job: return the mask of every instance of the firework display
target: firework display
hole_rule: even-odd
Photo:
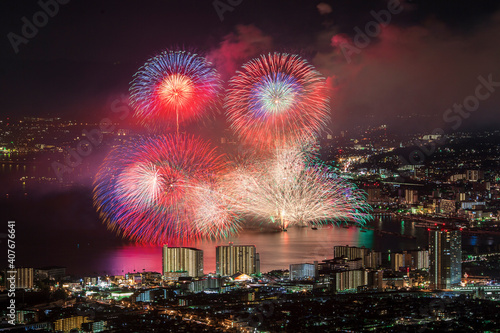
[[[231,175],[233,186],[236,190],[232,195],[237,198],[240,205],[239,209],[245,214],[279,226],[285,229],[290,225],[300,225],[339,222],[351,222],[363,224],[370,218],[370,206],[366,203],[364,193],[343,179],[335,176],[328,168],[317,161],[310,153],[299,148],[278,149],[272,157],[265,160],[256,160],[241,166]]]
[[[238,220],[233,213],[225,211],[226,206],[218,200],[220,196],[208,194],[217,193],[217,184],[218,174],[222,172],[225,166],[223,158],[207,143],[191,136],[179,135],[172,135],[137,139],[114,149],[105,160],[95,180],[94,201],[101,215],[111,229],[115,230],[129,238],[150,243],[161,243],[173,238],[215,237],[232,234],[238,229],[237,224]],[[211,208],[213,212],[209,217],[205,212]],[[205,184],[211,184],[210,188]]]
[[[254,144],[260,148],[282,146],[290,143],[295,144],[309,141],[315,137],[327,121],[329,113],[329,104],[328,91],[325,78],[303,59],[296,55],[274,53],[249,61],[236,76],[231,79],[225,102],[226,113],[232,128],[240,137],[244,141]]]
[[[166,51],[151,59],[136,74],[130,88],[132,106],[143,125],[164,129],[161,124],[177,125],[176,134],[132,138],[128,143],[116,147],[109,153],[95,179],[94,202],[101,216],[111,229],[128,238],[147,243],[162,244],[172,239],[221,238],[236,234],[241,228],[244,218],[284,229],[292,225],[300,225],[347,222],[363,224],[370,219],[370,207],[366,202],[364,193],[337,175],[317,158],[318,147],[317,136],[329,116],[328,93],[325,79],[310,65],[298,56],[276,53],[262,56],[247,63],[230,82],[225,101],[226,115],[232,128],[251,150],[249,158],[230,164],[207,142],[189,135],[179,134],[179,123],[200,119],[218,98],[219,76],[205,59],[187,52]]]
[[[216,239],[225,238],[234,234],[241,230],[241,216],[237,209],[237,205],[233,198],[227,195],[220,181],[218,184],[210,183],[200,184],[194,188],[189,199],[193,207],[196,207],[193,218],[193,225],[198,234],[206,238]]]
[[[158,126],[159,124],[176,125],[178,129],[179,124],[199,119],[206,114],[212,104],[219,98],[220,82],[219,76],[213,67],[204,58],[192,53],[181,51],[165,51],[147,61],[135,75],[130,88],[130,98],[131,104],[135,111],[135,116],[139,118],[143,124],[151,126]]]

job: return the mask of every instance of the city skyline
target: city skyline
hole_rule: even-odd
[[[30,2],[5,1],[0,6],[2,40],[0,58],[0,226],[0,329],[39,330],[46,332],[255,332],[318,331],[496,331],[500,322],[500,190],[500,46],[500,5],[499,1],[333,0],[312,2],[219,0],[170,2],[37,0]]]

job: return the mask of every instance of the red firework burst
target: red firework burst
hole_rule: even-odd
[[[165,51],[149,60],[135,75],[130,88],[131,95],[130,99],[135,112],[135,116],[139,118],[143,124],[155,127],[162,125],[182,124],[202,117],[219,97],[220,83],[219,76],[213,67],[204,58],[192,53],[181,51]]]
[[[94,192],[94,201],[102,218],[107,222],[109,227],[129,238],[143,242],[161,244],[173,239],[187,239],[203,237],[218,237],[231,234],[237,231],[237,221],[229,210],[223,197],[215,194],[220,193],[217,189],[219,175],[225,170],[226,164],[222,156],[217,154],[210,144],[194,137],[182,135],[172,135],[138,139],[116,148],[108,155],[96,177]],[[210,215],[203,212],[212,211],[214,206],[218,210]],[[211,200],[200,200],[204,197]]]
[[[233,129],[245,142],[261,146],[270,146],[301,143],[315,137],[325,124],[329,115],[329,102],[327,85],[325,78],[303,59],[296,55],[274,53],[252,60],[245,64],[240,72],[230,80],[230,87],[225,101],[226,113]]]

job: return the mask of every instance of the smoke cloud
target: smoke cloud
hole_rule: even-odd
[[[317,8],[320,14],[322,15],[326,15],[332,12],[332,10],[331,6],[325,3],[319,3],[317,6]]]
[[[247,61],[263,53],[271,52],[273,45],[273,39],[269,36],[265,35],[262,31],[253,25],[236,25],[236,33],[232,33],[226,36],[218,48],[213,50],[207,55],[207,59],[215,64],[221,74],[223,79],[227,80],[234,75],[239,68]]]
[[[429,20],[425,24],[417,26],[402,27],[391,24],[381,28],[379,35],[374,38],[368,37],[369,41],[366,46],[354,43],[355,32],[351,35],[330,32],[331,39],[318,38],[318,43],[330,41],[330,46],[318,45],[318,49],[323,50],[313,58],[313,63],[336,87],[332,96],[333,128],[357,124],[364,121],[371,124],[380,123],[395,123],[399,120],[418,114],[428,116],[419,120],[429,129],[440,127],[446,130],[448,125],[443,119],[444,112],[456,103],[462,103],[467,96],[474,94],[474,90],[478,83],[478,76],[486,77],[491,74],[495,82],[500,82],[500,72],[498,60],[500,56],[500,13],[496,13],[489,20],[469,33],[457,33],[436,20]],[[494,120],[498,123],[499,118],[497,110],[500,103],[500,88],[495,88],[499,90],[480,103],[479,109],[470,115],[467,124],[480,126]],[[364,27],[360,26],[362,32]]]

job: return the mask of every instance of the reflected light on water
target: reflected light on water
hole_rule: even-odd
[[[275,269],[288,269],[289,264],[318,261],[333,258],[333,246],[339,245],[362,246],[373,248],[373,231],[369,230],[361,232],[359,228],[353,227],[345,228],[333,226],[325,226],[316,230],[308,228],[289,228],[287,232],[269,232],[245,231],[240,234],[238,238],[231,238],[221,241],[198,241],[176,244],[170,246],[184,246],[197,248],[204,251],[204,269],[205,273],[215,272],[215,248],[219,245],[227,245],[232,242],[236,245],[255,245],[260,256],[262,273]],[[129,245],[112,249],[101,258],[98,266],[108,268],[108,274],[118,274],[130,272],[153,271],[161,272],[162,266],[161,260],[162,252],[161,247],[157,246],[135,245]]]

